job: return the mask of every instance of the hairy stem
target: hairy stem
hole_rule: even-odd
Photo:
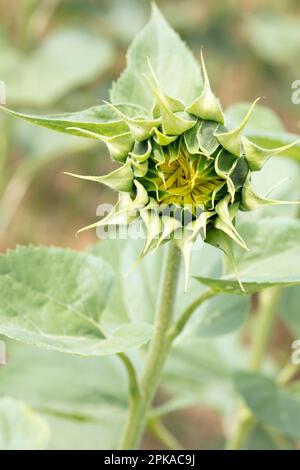
[[[134,449],[138,447],[144,430],[146,425],[148,411],[158,386],[162,370],[171,345],[167,333],[172,323],[174,310],[181,255],[179,250],[175,244],[170,242],[164,263],[156,312],[154,336],[150,344],[140,382],[140,391],[139,395],[131,400],[128,418],[125,427],[120,447],[122,449]]]
[[[205,291],[190,304],[183,312],[179,319],[169,333],[171,342],[181,333],[194,312],[199,307],[207,300],[217,295],[213,290],[209,289]]]

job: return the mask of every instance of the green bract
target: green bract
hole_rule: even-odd
[[[281,201],[266,199],[255,194],[251,186],[251,172],[259,171],[272,155],[283,152],[292,147],[294,143],[272,150],[263,148],[245,137],[243,133],[257,100],[252,105],[239,125],[233,129],[226,129],[224,116],[219,101],[212,92],[202,54],[201,59],[202,74],[191,54],[154,7],[151,20],[132,45],[128,57],[128,67],[114,86],[111,95],[111,103],[78,114],[41,118],[12,113],[32,122],[64,132],[100,140],[106,143],[113,160],[122,164],[118,169],[105,176],[73,176],[102,183],[118,191],[119,197],[116,206],[108,216],[84,229],[110,225],[123,225],[139,220],[145,225],[147,237],[143,255],[154,250],[171,238],[175,239],[184,254],[186,269],[188,274],[190,252],[194,241],[199,237],[224,251],[239,279],[232,251],[232,241],[247,249],[246,244],[235,227],[235,218],[239,210],[250,211],[263,205],[287,203]]]

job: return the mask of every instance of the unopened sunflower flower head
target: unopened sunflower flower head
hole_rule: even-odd
[[[144,74],[145,86],[149,86],[156,100],[151,113],[141,110],[140,115],[133,117],[123,111],[121,106],[109,104],[127,127],[120,134],[117,126],[114,135],[101,138],[106,142],[112,158],[123,165],[108,175],[97,177],[74,175],[81,178],[102,182],[119,192],[118,202],[110,214],[101,220],[83,229],[109,225],[124,225],[140,219],[145,226],[146,240],[143,255],[147,254],[172,239],[178,244],[184,256],[187,283],[192,245],[199,238],[224,251],[241,285],[233,253],[232,243],[236,243],[246,250],[248,249],[245,242],[235,227],[235,218],[238,211],[250,211],[264,205],[281,204],[286,202],[260,198],[251,187],[251,176],[253,172],[259,171],[272,155],[282,152],[292,145],[270,150],[260,147],[242,135],[257,101],[253,103],[243,120],[234,130],[228,130],[224,124],[224,115],[219,101],[212,92],[202,53],[201,60],[203,80],[203,89],[199,97],[191,103],[185,103],[165,93],[148,59],[149,74]],[[84,134],[92,132],[79,128],[73,129]]]

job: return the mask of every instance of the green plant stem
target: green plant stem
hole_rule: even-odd
[[[171,450],[183,450],[183,446],[181,444],[173,434],[169,431],[161,421],[157,419],[150,419],[148,422],[148,428],[155,437],[163,444],[166,449]]]
[[[0,134],[0,191],[1,193],[2,189],[5,179],[5,166],[7,158],[7,144],[6,135],[5,137],[4,132]]]
[[[47,29],[47,27],[61,0],[45,0],[42,2],[35,2],[37,3],[31,12],[28,19],[24,37],[25,45],[26,50],[30,50],[33,45],[38,42],[42,35]]]
[[[299,370],[299,364],[293,364],[293,363],[289,361],[281,370],[278,375],[277,380],[278,384],[282,386],[284,386],[288,384],[294,377]]]
[[[259,305],[259,310],[257,316],[257,323],[253,335],[253,346],[252,355],[250,363],[250,369],[254,371],[259,371],[262,365],[268,345],[270,337],[272,333],[272,328],[276,312],[276,308],[281,294],[281,288],[271,288],[264,291],[260,294]],[[227,449],[232,450],[238,450],[244,448],[248,437],[255,425],[256,419],[248,408],[242,404],[238,413],[238,415],[235,430],[232,437],[227,444]]]
[[[276,308],[281,294],[281,288],[271,288],[264,291],[260,294],[260,300],[257,325],[254,332],[253,345],[253,352],[250,365],[250,368],[255,371],[260,370],[266,351],[272,331],[272,328],[276,312]]]
[[[29,19],[37,3],[37,0],[21,0],[19,3],[19,8],[18,15],[16,19],[17,23],[17,33],[18,47],[23,50],[24,50],[24,45],[23,43],[25,42]]]
[[[171,329],[169,334],[171,342],[180,334],[196,309],[200,306],[206,301],[218,294],[210,289],[205,291],[198,297],[184,310],[179,319]]]
[[[167,334],[172,322],[174,311],[178,279],[179,275],[181,254],[175,243],[170,242],[167,251],[164,263],[156,312],[154,336],[150,344],[140,382],[140,392],[138,396],[131,400],[129,412],[120,447],[122,449],[134,449],[138,447],[146,424],[147,416],[148,411],[158,386],[161,374],[171,343]]]
[[[250,433],[255,425],[255,418],[252,414],[250,410],[243,404],[241,404],[238,412],[235,431],[233,435],[227,444],[227,450],[241,450],[244,446]]]
[[[134,400],[138,398],[139,394],[139,386],[137,380],[136,373],[133,365],[131,361],[128,356],[124,353],[119,353],[118,356],[120,358],[124,365],[126,369],[128,378],[129,387],[129,394],[130,400]]]

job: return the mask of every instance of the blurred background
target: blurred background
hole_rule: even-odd
[[[7,107],[37,114],[45,114],[76,111],[93,106],[108,98],[111,82],[116,79],[126,64],[126,50],[135,35],[149,19],[150,1],[143,0],[0,0],[0,79],[7,84]],[[101,175],[114,168],[104,145],[87,140],[58,134],[14,120],[0,113],[0,249],[14,248],[18,244],[48,244],[82,249],[98,241],[94,231],[88,231],[75,238],[75,231],[95,221],[97,205],[103,202],[115,202],[115,194],[103,186],[65,176],[64,171],[82,174]],[[264,97],[263,103],[276,111],[290,132],[299,133],[300,107],[291,102],[291,83],[300,79],[300,3],[296,0],[157,0],[157,4],[168,20],[198,56],[202,45],[214,90],[226,108],[239,101],[252,101],[259,96]],[[220,447],[224,439],[222,424],[218,415],[211,408],[189,408],[174,417],[183,444],[192,449],[200,443],[203,448]],[[279,326],[274,338],[274,344],[289,345],[289,338]],[[190,348],[185,351],[187,381],[196,374],[189,360]],[[152,439],[144,442],[146,447],[158,445]],[[80,445],[80,431],[74,446]],[[32,380],[39,371],[34,369]],[[172,427],[172,413],[169,421]]]
[[[107,98],[111,81],[117,78],[126,63],[125,53],[129,44],[148,19],[150,11],[150,1],[143,0],[0,0],[0,79],[7,84],[7,107],[42,114],[46,113],[76,111],[92,106]],[[157,3],[171,24],[192,48],[197,56],[203,45],[212,83],[225,108],[239,101],[251,101],[258,96],[264,97],[262,104],[272,107],[280,116],[290,132],[298,132],[299,108],[291,103],[291,83],[300,77],[299,53],[300,43],[300,6],[297,0],[245,0],[241,1],[191,0],[158,0]],[[81,248],[97,240],[94,232],[86,232],[76,239],[74,235],[77,229],[94,221],[96,206],[103,201],[114,202],[115,195],[103,186],[82,182],[64,175],[63,171],[86,174],[102,174],[113,168],[104,145],[65,136],[15,121],[0,113],[0,230],[1,248],[13,247],[18,243],[50,243]]]

